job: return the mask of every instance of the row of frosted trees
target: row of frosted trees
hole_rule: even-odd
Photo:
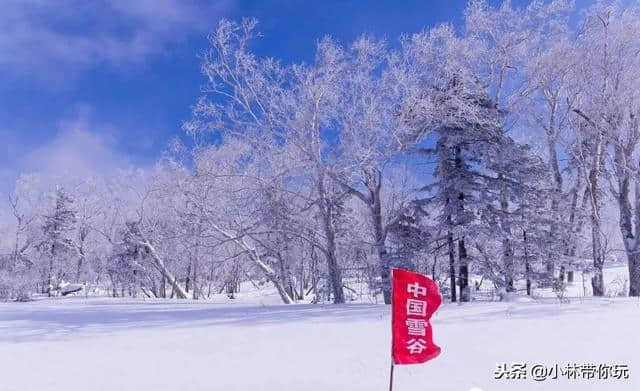
[[[153,170],[122,171],[107,178],[66,179],[55,184],[39,183],[37,175],[22,176],[10,201],[14,222],[4,230],[0,263],[0,289],[5,297],[27,297],[33,292],[56,294],[65,281],[108,289],[111,295],[142,295],[150,297],[205,298],[222,291],[232,297],[243,282],[274,287],[284,304],[307,299],[343,302],[366,287],[368,295],[380,293],[385,303],[390,301],[389,268],[396,266],[412,268],[434,276],[452,301],[470,301],[479,278],[508,293],[525,286],[527,295],[544,286],[562,292],[574,269],[590,273],[593,295],[604,295],[603,262],[613,249],[623,250],[629,267],[628,295],[640,296],[640,261],[639,254],[640,200],[637,151],[640,140],[640,12],[638,6],[623,7],[600,2],[581,13],[579,22],[567,1],[535,1],[521,9],[506,3],[494,9],[481,1],[470,2],[459,31],[445,24],[387,43],[365,35],[345,47],[328,37],[319,41],[312,62],[288,64],[255,55],[250,48],[259,43],[256,20],[221,21],[209,38],[201,69],[206,80],[190,121],[184,125],[189,141],[173,144]]]

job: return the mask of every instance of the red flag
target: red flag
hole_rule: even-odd
[[[394,364],[412,364],[423,363],[436,357],[440,354],[441,349],[433,343],[432,334],[432,327],[429,321],[432,315],[441,304],[442,298],[436,283],[426,276],[400,269],[392,269],[392,355]]]

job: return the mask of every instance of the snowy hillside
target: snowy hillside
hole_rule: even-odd
[[[78,297],[40,300],[36,302],[0,304],[0,391],[109,390],[135,391],[146,390],[311,390],[385,390],[388,383],[390,330],[389,307],[374,304],[266,306],[239,302],[217,303],[190,303],[117,299],[86,299]],[[444,304],[433,319],[436,341],[444,350],[440,357],[426,364],[396,368],[396,390],[468,390],[475,386],[485,390],[640,390],[640,339],[633,337],[640,328],[640,300],[624,298],[574,299],[570,304],[558,304],[557,300],[509,303]],[[496,363],[538,364],[629,364],[629,380],[493,380]]]

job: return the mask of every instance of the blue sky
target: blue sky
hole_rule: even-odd
[[[99,174],[115,167],[149,165],[159,156],[171,138],[182,134],[181,123],[190,118],[190,106],[195,102],[202,81],[198,56],[207,46],[206,33],[214,28],[221,17],[236,18],[251,16],[260,19],[259,29],[264,36],[253,49],[259,54],[280,58],[287,62],[308,60],[312,57],[316,40],[328,34],[346,43],[365,32],[395,42],[402,32],[412,33],[440,22],[460,23],[467,0],[351,1],[305,1],[283,0],[264,1],[118,0],[3,0],[3,10],[0,14],[0,164],[0,191],[9,189],[19,172],[39,171],[51,176],[72,171],[77,174]]]

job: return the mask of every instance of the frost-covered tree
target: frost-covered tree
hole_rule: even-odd
[[[404,124],[398,120],[398,109],[409,94],[398,82],[397,62],[393,59],[385,43],[366,37],[361,37],[345,50],[344,68],[336,88],[340,91],[336,122],[339,138],[336,147],[335,159],[332,163],[331,176],[354,197],[365,206],[372,246],[375,252],[378,273],[385,303],[391,304],[391,286],[389,281],[391,262],[387,242],[388,229],[397,224],[401,218],[406,204],[388,205],[390,199],[385,196],[386,169],[392,166],[392,160],[400,155],[403,146],[401,140]]]
[[[501,112],[500,127],[503,133],[511,131],[521,125],[523,117],[527,116],[529,100],[526,92],[529,80],[522,74],[521,69],[527,69],[527,65],[531,63],[531,54],[560,41],[566,31],[567,19],[571,6],[568,1],[558,0],[548,2],[534,1],[523,7],[514,7],[508,0],[495,7],[491,7],[484,1],[471,1],[465,12],[465,23],[466,35],[476,49],[475,71],[497,108]],[[563,96],[558,97],[557,89],[563,87],[562,80],[549,80],[543,74],[541,81],[544,99],[543,104],[551,106],[542,108],[548,144],[549,163],[556,186],[555,195],[550,201],[555,217],[552,221],[559,221],[558,206],[562,185],[558,170],[555,143],[564,117],[558,102]],[[553,278],[554,266],[559,255],[559,244],[563,242],[563,238],[559,233],[558,222],[552,222],[549,234],[547,260],[549,278]],[[503,229],[506,235],[503,241],[503,255],[505,264],[510,264],[514,245],[509,225],[505,225],[503,220]],[[506,182],[502,184],[501,205],[502,213],[508,214],[519,206],[511,207],[511,196],[503,193],[508,187]],[[538,181],[538,173],[530,172],[531,178],[522,182]],[[552,76],[562,79],[563,66]],[[503,157],[509,158],[509,151],[501,151]],[[535,166],[535,162],[529,159],[529,163]],[[506,174],[499,174],[503,179]]]
[[[73,233],[75,229],[76,221],[76,212],[74,209],[73,200],[64,188],[60,187],[56,190],[54,197],[54,204],[50,212],[43,217],[42,234],[42,240],[38,245],[41,255],[41,261],[46,283],[44,287],[49,297],[57,287],[59,283],[70,277],[71,269],[70,271],[71,258],[75,255],[73,239]]]
[[[562,293],[568,272],[589,263],[594,295],[605,295],[603,272],[606,255],[620,247],[628,255],[629,295],[640,296],[640,162],[640,94],[640,13],[638,5],[600,1],[578,14],[566,0],[533,1],[524,5],[472,0],[464,11],[462,27],[436,26],[389,43],[364,36],[344,45],[329,37],[319,40],[312,61],[291,63],[256,55],[250,46],[259,43],[256,20],[221,21],[209,38],[201,69],[206,80],[190,121],[183,126],[192,139],[165,152],[152,169],[119,171],[95,178],[21,176],[10,199],[0,229],[0,297],[15,299],[37,291],[52,294],[63,280],[86,283],[94,293],[204,299],[221,292],[234,299],[246,283],[272,286],[284,303],[333,300],[337,304],[362,294],[382,293],[383,301],[390,302],[389,268],[400,266],[431,274],[455,300],[472,300],[471,280],[481,279],[507,291],[552,287]]]
[[[585,195],[587,209],[590,217],[593,270],[592,285],[594,296],[604,295],[605,291],[603,276],[605,228],[602,215],[605,208],[607,186],[611,189],[619,207],[620,215],[619,222],[625,248],[629,254],[630,278],[637,276],[637,268],[633,255],[634,251],[632,221],[632,211],[628,200],[634,171],[633,154],[637,144],[635,117],[637,113],[637,78],[633,70],[638,66],[637,7],[623,8],[617,5],[598,3],[588,10],[585,16],[582,29],[576,37],[577,59],[574,74],[573,93],[576,98],[572,102],[572,126],[575,137],[573,156],[585,182]],[[609,171],[615,175],[617,184],[607,179]]]
[[[321,248],[326,258],[330,284],[335,303],[344,303],[344,292],[337,247],[337,220],[344,191],[333,185],[329,172],[330,141],[333,133],[333,122],[339,96],[338,81],[344,68],[344,52],[329,39],[319,41],[315,61],[310,65],[297,65],[286,67],[271,58],[259,59],[249,51],[248,45],[255,36],[256,21],[246,20],[239,24],[223,20],[209,38],[211,46],[205,57],[202,70],[209,81],[204,88],[205,94],[195,108],[196,119],[188,127],[193,131],[217,131],[238,136],[262,149],[285,150],[288,160],[281,169],[289,170],[309,185],[313,193],[304,195],[308,200],[308,208],[315,208],[321,227],[323,244]]]
[[[602,215],[605,198],[602,194],[608,181],[619,212],[619,226],[628,260],[630,281],[629,296],[640,296],[640,263],[638,233],[640,221],[638,196],[640,198],[637,154],[640,137],[640,81],[637,74],[640,61],[640,8],[636,5],[624,8],[618,4],[610,5],[598,3],[589,10],[586,16],[582,34],[577,38],[580,51],[580,91],[573,110],[577,117],[577,134],[580,141],[577,154],[587,180],[588,197],[591,210],[594,276],[592,282],[594,295],[604,295],[602,271],[605,247],[603,242],[605,238]],[[636,198],[635,204],[630,201],[633,193]],[[608,179],[609,173],[613,173],[613,180]]]
[[[35,252],[37,244],[41,236],[41,218],[40,209],[42,205],[41,195],[37,190],[37,177],[33,175],[21,175],[16,182],[14,194],[9,196],[10,214],[15,220],[5,228],[7,252],[0,257],[0,298],[8,299],[29,300],[34,285],[38,280]]]

